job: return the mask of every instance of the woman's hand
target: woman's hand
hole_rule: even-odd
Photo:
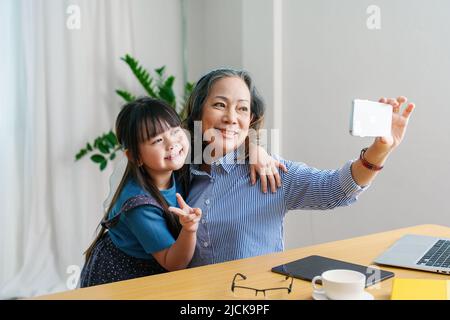
[[[184,200],[181,195],[177,193],[176,195],[178,204],[179,204],[180,208],[173,207],[169,207],[170,211],[175,214],[178,215],[180,223],[184,231],[191,232],[196,232],[198,228],[198,224],[202,216],[202,212],[200,208],[192,208],[186,204]]]
[[[391,104],[393,108],[392,123],[392,131],[391,136],[387,137],[377,137],[374,143],[377,147],[377,149],[383,150],[389,152],[398,146],[402,141],[404,137],[410,116],[415,107],[414,103],[409,103],[403,112],[400,115],[400,109],[401,105],[407,102],[407,97],[401,96],[396,99],[391,98],[387,99],[383,97],[378,102]]]
[[[391,151],[401,143],[404,137],[410,116],[415,107],[413,103],[408,104],[404,111],[400,115],[400,108],[403,103],[407,102],[407,98],[402,96],[396,99],[391,99],[381,98],[378,102],[391,104],[393,108],[392,123],[391,136],[387,137],[377,137],[372,145],[367,150],[364,155],[365,160],[372,164],[379,166],[383,166]],[[352,165],[351,170],[354,181],[361,186],[366,186],[370,184],[377,175],[379,171],[368,170],[362,163],[361,160],[356,160]]]
[[[250,144],[249,152],[250,170],[250,176],[252,185],[255,184],[257,179],[256,174],[259,174],[261,181],[261,188],[264,193],[268,192],[267,191],[267,181],[269,181],[270,187],[272,192],[275,193],[277,188],[281,187],[281,179],[278,170],[280,168],[285,172],[287,172],[287,168],[283,164],[278,161],[274,159],[268,154],[264,148]]]

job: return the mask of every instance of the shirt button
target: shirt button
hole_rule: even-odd
[[[206,199],[205,202],[208,206],[210,204],[210,200],[208,199]]]
[[[207,220],[203,219],[201,220],[202,224],[205,224],[207,222],[205,221]]]
[[[208,247],[208,243],[206,242],[204,242],[203,245],[204,247]]]

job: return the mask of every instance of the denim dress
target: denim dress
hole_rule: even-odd
[[[106,231],[96,244],[89,259],[85,264],[82,271],[80,279],[80,286],[81,288],[141,277],[167,272],[149,253],[146,259],[134,257],[120,249],[113,243],[110,235],[110,231]],[[120,210],[113,218],[103,220],[101,223],[103,228],[109,230],[117,225],[121,217],[129,211],[137,207],[146,205],[154,206],[162,210],[161,206],[157,202],[154,198],[147,194],[143,194],[132,197],[125,201]]]

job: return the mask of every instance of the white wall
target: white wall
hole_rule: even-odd
[[[174,88],[177,94],[181,94],[183,89],[182,69],[181,38],[181,23],[180,0],[131,0],[130,4],[132,13],[133,29],[135,49],[135,56],[152,74],[154,69],[166,65],[166,73],[176,77]],[[136,83],[136,90],[142,90],[139,84]]]
[[[185,0],[187,11],[188,47],[188,81],[195,81],[210,70],[222,67],[239,68],[242,64],[242,4],[240,0]]]
[[[356,205],[325,212],[299,211],[289,213],[285,223],[286,247],[290,248],[423,223],[450,225],[450,207],[446,200],[450,188],[447,182],[450,177],[450,127],[447,123],[450,113],[448,94],[450,87],[450,46],[446,40],[450,38],[450,3],[444,0],[429,2],[419,1],[376,1],[282,0],[282,48],[276,47],[273,6],[277,0],[247,1],[231,1],[230,6],[224,6],[225,1],[216,1],[190,0],[189,4],[202,9],[190,12],[190,21],[209,33],[193,36],[199,59],[190,55],[190,63],[198,70],[206,71],[215,66],[228,65],[246,68],[254,75],[259,88],[268,103],[267,122],[269,127],[280,128],[283,139],[281,144],[282,154],[285,158],[300,161],[322,169],[338,168],[348,160],[359,156],[360,149],[370,144],[373,140],[352,137],[348,133],[350,103],[353,98],[377,99],[382,96],[394,97],[404,94],[417,104],[404,142],[388,160],[383,171]],[[369,5],[378,5],[381,10],[381,30],[367,30],[366,23],[368,16],[366,10]],[[277,61],[282,63],[282,106],[276,106],[273,75],[279,72]],[[274,60],[273,51],[280,50],[282,55]],[[282,117],[277,121],[273,118],[281,112]],[[235,20],[241,15],[242,22]]]
[[[297,229],[304,230],[304,223],[311,229],[310,242],[315,243],[344,238],[406,226],[427,223],[450,225],[450,206],[446,199],[450,190],[447,182],[450,177],[449,159],[450,127],[447,120],[450,116],[449,102],[450,76],[450,43],[442,39],[450,39],[450,3],[446,1],[425,2],[421,1],[348,1],[344,3],[331,1],[284,1],[284,37],[283,58],[284,100],[283,131],[292,135],[283,142],[284,157],[296,159],[321,168],[335,168],[351,157],[357,157],[361,148],[372,143],[371,139],[359,139],[350,136],[347,131],[351,98],[362,97],[375,100],[382,96],[405,95],[417,104],[404,142],[387,161],[385,168],[369,189],[354,206],[323,214],[312,212],[292,212],[286,222],[288,247],[294,247],[308,241],[298,236]],[[381,8],[381,30],[368,30],[366,26],[366,7],[375,3]]]

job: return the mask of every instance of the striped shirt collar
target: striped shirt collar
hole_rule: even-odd
[[[237,150],[233,150],[233,151],[228,153],[224,156],[214,161],[211,165],[213,166],[222,167],[227,174],[231,172],[238,165],[244,164],[247,163],[245,157],[241,155],[241,153]],[[194,164],[196,165],[191,166],[191,172],[195,175],[205,175],[205,172],[200,170],[200,165],[198,164]]]

